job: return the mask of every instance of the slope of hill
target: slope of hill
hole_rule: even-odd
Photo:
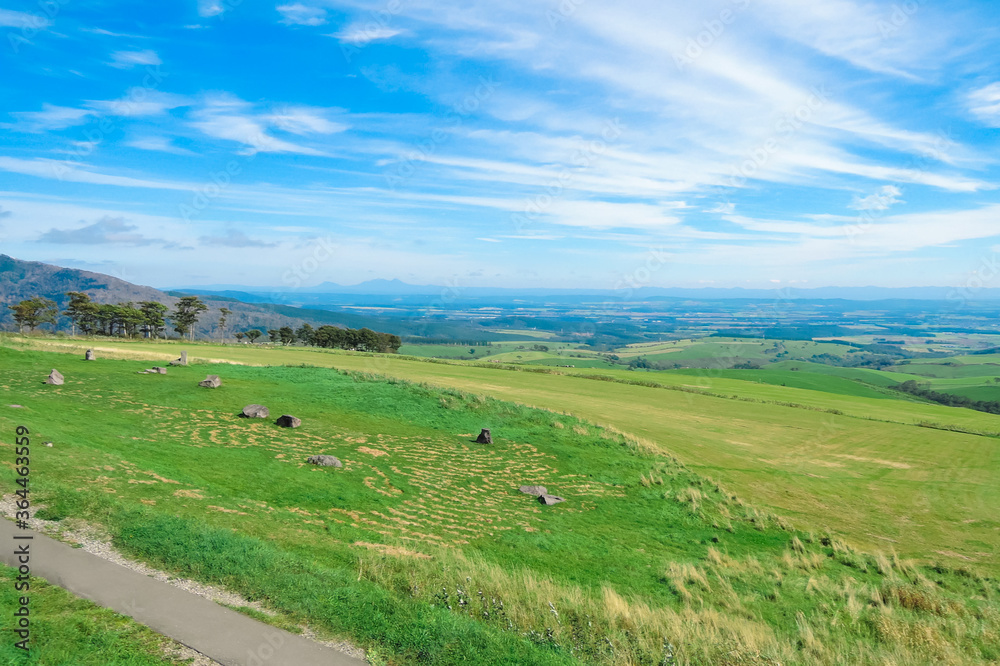
[[[126,555],[176,575],[218,585],[264,604],[267,620],[279,626],[301,625],[369,649],[373,663],[514,666],[677,664],[816,666],[997,663],[1000,625],[996,538],[997,461],[993,437],[925,428],[910,422],[912,410],[949,424],[972,418],[991,428],[1000,417],[890,399],[853,397],[836,413],[806,408],[808,390],[717,379],[708,394],[550,374],[330,351],[187,343],[193,365],[150,377],[140,372],[152,359],[176,357],[180,343],[102,342],[98,362],[31,349],[68,349],[79,342],[5,335],[0,342],[0,430],[9,432],[24,417],[57,447],[33,452],[33,501],[45,503],[43,519],[97,521]],[[297,429],[235,415],[250,400],[302,417]],[[51,388],[39,380],[56,364],[66,375],[65,385]],[[195,388],[207,371],[225,377],[217,391]],[[314,455],[336,456],[339,468],[309,465]],[[15,488],[15,470],[0,468],[0,488]],[[490,446],[472,441],[482,426],[493,428]],[[490,394],[544,407],[550,412],[492,399]],[[88,422],[95,410],[103,414],[99,431]],[[540,503],[534,492],[558,495]]]
[[[0,255],[0,304],[8,305],[33,296],[45,296],[61,302],[57,298],[65,299],[64,293],[68,291],[82,291],[88,293],[98,303],[113,303],[130,301],[157,300],[166,303],[168,299],[164,293],[154,288],[136,285],[111,276],[82,270],[65,268],[39,262],[19,260],[6,255]],[[4,315],[10,314],[5,309]],[[169,299],[173,303],[176,299]]]
[[[83,270],[66,268],[40,262],[20,260],[0,254],[0,328],[13,328],[13,318],[7,306],[32,297],[41,296],[54,300],[62,310],[69,301],[66,292],[79,291],[88,294],[94,302],[103,304],[124,302],[157,301],[173,308],[179,299],[177,292],[167,293],[151,287],[136,285],[112,276]],[[201,317],[196,332],[198,336],[218,338],[219,334],[217,324],[223,307],[231,310],[226,326],[228,331],[241,331],[252,327],[267,329],[288,326],[296,328],[307,322],[315,326],[324,324],[378,327],[380,323],[368,318],[334,313],[327,311],[302,310],[282,305],[245,303],[234,298],[205,296],[201,299],[210,307]],[[68,328],[68,320],[60,318],[60,328]]]

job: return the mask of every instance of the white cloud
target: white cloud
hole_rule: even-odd
[[[297,2],[290,4],[276,6],[277,11],[282,14],[282,18],[280,22],[286,25],[295,25],[318,26],[326,23],[326,11],[319,7],[312,7]]]
[[[547,220],[558,225],[596,229],[640,229],[650,231],[661,230],[678,225],[682,220],[668,212],[673,208],[641,203],[617,203],[601,201],[558,200],[542,210]]]
[[[367,24],[361,23],[356,23],[345,27],[336,33],[333,33],[327,36],[333,37],[345,43],[351,44],[355,46],[361,46],[374,41],[389,39],[402,33],[404,30],[391,28],[387,26],[382,26],[372,23]]]
[[[219,0],[198,0],[198,12],[199,16],[208,18],[222,14],[226,9],[223,3]]]
[[[154,66],[162,64],[162,61],[155,51],[148,49],[140,51],[117,51],[111,54],[112,62],[108,63],[113,67],[124,69],[128,69],[137,66],[150,65]]]
[[[900,189],[891,185],[880,187],[875,193],[865,197],[861,197],[855,196],[849,208],[862,211],[882,211],[886,210],[896,203],[905,203],[899,198],[902,193]]]
[[[195,119],[189,125],[205,134],[214,138],[237,142],[247,147],[245,153],[250,154],[258,152],[281,153],[290,153],[319,156],[326,155],[322,151],[288,142],[267,134],[267,126],[276,124],[266,117],[254,114],[252,105],[231,95],[218,95],[208,99],[205,104],[191,116]],[[301,131],[303,122],[300,116],[298,122],[290,125]],[[314,117],[313,126],[317,122]]]
[[[299,135],[314,133],[323,134],[329,134],[341,132],[347,129],[347,125],[329,120],[326,116],[326,110],[302,106],[284,107],[274,113],[264,116],[265,120],[277,129]]]
[[[730,215],[735,212],[735,204],[731,202],[720,202],[710,209],[706,210],[707,213],[712,213]]]
[[[180,155],[192,156],[197,154],[189,150],[176,146],[167,138],[158,136],[146,136],[127,141],[125,145],[135,148],[143,150],[162,152]]]
[[[952,163],[963,148],[932,133],[910,129],[899,113],[883,121],[878,106],[855,94],[845,97],[837,71],[827,64],[830,55],[863,67],[907,79],[914,54],[939,51],[954,35],[929,24],[930,8],[917,19],[908,16],[905,29],[886,40],[878,23],[891,8],[880,9],[847,0],[833,0],[835,8],[793,7],[793,0],[761,0],[773,6],[762,18],[755,12],[737,13],[735,22],[710,39],[699,58],[679,72],[673,58],[706,29],[706,17],[715,18],[711,6],[739,7],[740,1],[703,6],[638,1],[624,8],[589,3],[577,7],[571,20],[561,21],[556,30],[520,5],[473,2],[458,5],[415,0],[406,16],[449,31],[443,39],[440,30],[418,30],[428,48],[471,57],[495,56],[522,69],[533,79],[540,73],[560,81],[565,88],[581,87],[616,101],[606,112],[632,116],[631,144],[645,146],[634,151],[633,182],[644,180],[653,192],[657,181],[671,179],[687,189],[724,184],[726,174],[769,138],[781,139],[783,153],[806,139],[838,159],[807,159],[809,166],[789,161],[784,169],[766,169],[751,178],[798,184],[807,178],[812,186],[842,187],[849,176],[876,177],[880,166],[902,164],[898,159],[865,164],[866,147],[886,147],[930,158],[921,169],[887,167],[902,182],[917,182],[955,191],[976,191],[990,184],[938,171],[941,163]],[[576,118],[553,96],[569,90],[553,90],[543,98],[524,86],[506,86],[481,108],[506,120],[543,126],[552,134],[575,126]],[[775,60],[771,55],[774,41],[793,39],[806,43],[815,37],[817,58]],[[805,118],[786,136],[775,130],[775,121],[805,111]],[[829,99],[815,99],[814,89],[831,84]],[[517,105],[504,104],[504,96],[521,92]],[[840,180],[808,173],[829,168]],[[770,16],[786,9],[794,15],[771,20]],[[346,27],[337,38],[357,37]],[[775,25],[787,17],[789,25]]]
[[[87,123],[92,114],[90,110],[58,106],[43,102],[42,111],[34,112],[12,112],[11,115],[19,121],[15,124],[4,124],[5,128],[28,132],[40,132],[63,129]]]
[[[127,223],[124,218],[105,216],[94,223],[71,229],[60,229],[52,228],[40,236],[36,242],[54,244],[87,245],[122,245],[139,246],[164,243],[161,239],[149,238],[137,232],[138,227],[132,224]]]
[[[129,90],[122,98],[115,100],[89,100],[86,105],[99,114],[124,117],[135,117],[159,115],[171,109],[190,105],[190,101],[184,96],[138,87]]]
[[[65,107],[44,103],[40,112],[12,112],[11,115],[18,121],[13,124],[4,124],[0,126],[9,129],[34,133],[62,129],[82,125],[99,116],[139,117],[159,115],[168,110],[191,104],[185,97],[168,93],[140,88],[132,88],[122,98],[115,100],[89,100],[85,103],[86,108]]]
[[[0,27],[25,28],[43,29],[51,25],[51,22],[40,14],[34,13],[29,13],[4,9],[0,9]]]
[[[91,184],[174,190],[191,190],[197,185],[190,183],[167,181],[157,181],[95,172],[73,162],[38,158],[29,160],[0,156],[0,170],[51,179]]]
[[[90,33],[105,36],[129,38],[130,39],[143,39],[149,37],[146,35],[142,35],[130,33],[119,33],[100,28],[83,28],[82,31]]]
[[[910,252],[928,247],[940,247],[961,241],[1000,237],[996,221],[1000,215],[1000,205],[994,204],[971,210],[946,210],[915,214],[891,216],[868,228],[853,238],[855,244],[870,251]]]
[[[840,224],[819,224],[801,221],[762,220],[739,216],[726,217],[743,228],[765,235],[757,237],[755,256],[762,261],[784,262],[775,255],[782,253],[787,257],[807,257],[813,259],[836,260],[860,256],[879,256],[894,253],[914,252],[925,248],[947,246],[957,242],[998,237],[1000,233],[995,221],[1000,213],[1000,204],[993,204],[974,209],[941,210],[912,214],[885,215],[875,224],[856,218],[837,218]],[[798,245],[790,245],[788,239],[767,237],[772,234],[799,236]]]
[[[839,58],[857,67],[892,76],[912,79],[917,77],[909,70],[941,63],[941,57],[928,57],[930,53],[946,42],[947,28],[935,23],[933,31],[921,30],[920,25],[925,19],[917,3],[888,5],[867,2],[862,4],[847,0],[829,0],[819,3],[806,3],[793,0],[755,0],[770,25],[784,36],[828,56]]]
[[[223,235],[213,236],[203,236],[198,239],[203,245],[236,248],[263,247],[276,247],[277,243],[263,241],[249,237],[245,232],[233,229],[228,229]]]
[[[992,127],[1000,127],[1000,82],[996,82],[972,92],[969,96],[969,110],[984,123]]]

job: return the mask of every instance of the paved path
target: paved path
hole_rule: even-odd
[[[365,662],[235,612],[206,599],[136,572],[30,530],[21,530],[8,520],[0,519],[0,560],[10,566],[18,567],[15,549],[22,544],[29,544],[31,573],[90,601],[128,616],[154,630],[206,655],[225,666],[363,666]],[[31,540],[13,538],[16,536],[32,536]]]

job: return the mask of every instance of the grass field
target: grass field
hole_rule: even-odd
[[[614,352],[623,359],[642,357],[651,362],[665,364],[673,363],[692,368],[728,368],[736,364],[748,362],[763,364],[789,359],[800,360],[819,354],[830,354],[838,357],[847,354],[850,347],[831,343],[802,341],[780,341],[753,339],[703,338],[699,340],[681,340],[676,343],[652,343],[626,346]]]
[[[382,650],[395,663],[852,663],[984,663],[1000,658],[1000,614],[996,581],[980,577],[1000,571],[998,438],[917,426],[918,418],[968,430],[1000,431],[998,417],[904,400],[759,383],[710,374],[599,372],[604,376],[661,383],[662,388],[575,376],[589,370],[562,368],[555,374],[314,350],[185,345],[191,357],[248,365],[192,365],[161,376],[135,374],[152,361],[178,357],[180,345],[93,341],[99,362],[83,362],[78,343],[8,338],[0,352],[0,441],[8,452],[15,423],[37,424],[38,436],[57,443],[32,462],[50,506],[46,517],[79,516],[107,524],[121,549],[161,566],[231,587],[285,614]],[[291,431],[234,416],[251,401],[303,418],[304,427]],[[568,502],[547,508],[515,490],[521,483],[541,483]],[[318,469],[303,463],[314,452],[338,455],[343,469]],[[498,444],[488,449],[471,443],[479,427],[492,427]],[[375,380],[374,373],[468,392],[464,393]],[[62,388],[41,384],[51,366],[68,377]],[[195,386],[208,372],[224,377],[221,390]],[[539,411],[477,396],[489,395],[553,411]],[[62,349],[76,356],[37,352],[30,348]]]
[[[992,571],[1000,571],[999,530],[992,510],[1000,500],[1000,439],[946,429],[1000,433],[1000,416],[904,400],[873,399],[717,377],[714,371],[695,377],[678,374],[601,371],[596,374],[622,380],[650,382],[673,391],[575,377],[595,370],[559,368],[560,374],[540,374],[501,369],[414,361],[399,358],[301,349],[258,349],[205,345],[187,346],[192,357],[255,364],[308,364],[374,373],[478,393],[580,416],[652,440],[693,468],[716,477],[756,502],[805,526],[824,525],[859,546],[892,545],[907,555],[935,558],[939,549],[959,554],[958,562],[975,562]],[[98,351],[121,349],[123,354],[175,359],[182,347],[172,344],[138,343],[101,343]],[[78,349],[79,343],[45,342],[48,348]]]
[[[487,346],[476,346],[433,344],[403,344],[399,350],[399,355],[429,358],[438,358],[472,360],[489,358],[494,359],[512,360],[548,358],[559,358],[558,352],[564,350],[573,350],[579,346],[575,343],[553,342],[534,340],[511,340],[513,341],[493,342]],[[549,349],[552,353],[536,351],[531,348],[542,344]]]
[[[29,590],[18,592],[14,587],[17,570],[0,565],[0,609],[4,610],[5,620],[0,628],[0,663],[9,664],[96,666],[164,666],[186,664],[190,661],[168,656],[169,644],[163,637],[121,615],[79,599],[39,578],[31,578]],[[18,597],[26,594],[30,597],[31,636],[27,653],[14,645],[22,639],[14,633],[10,619],[15,608],[19,607]]]
[[[721,370],[714,373],[715,377],[799,388],[826,393],[876,399],[900,399],[899,394],[853,378],[794,370],[769,369],[763,370]],[[697,377],[701,374],[698,370],[675,370],[675,374]]]

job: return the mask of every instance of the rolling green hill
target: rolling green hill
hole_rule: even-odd
[[[1000,557],[992,509],[1000,491],[1000,439],[990,435],[1000,434],[1000,416],[901,399],[869,398],[717,377],[710,372],[701,376],[571,368],[533,368],[529,366],[473,365],[298,348],[270,349],[241,346],[109,343],[98,346],[99,353],[127,358],[170,359],[187,347],[192,358],[257,365],[313,365],[373,373],[476,393],[576,415],[654,441],[693,469],[716,478],[802,527],[826,527],[861,547],[892,546],[901,553],[933,559],[942,551],[957,552],[956,562],[974,562],[1000,572]],[[58,349],[82,355],[84,343],[14,339],[35,348]],[[593,376],[642,384],[596,381]]]
[[[393,664],[780,664],[988,663],[1000,658],[1000,596],[996,516],[1000,456],[996,438],[907,424],[916,410],[926,409],[944,422],[994,426],[997,418],[930,405],[742,381],[662,373],[671,382],[707,380],[707,387],[639,385],[588,378],[569,368],[562,374],[303,349],[269,349],[201,344],[185,346],[195,364],[160,375],[136,374],[153,359],[176,358],[180,346],[167,343],[99,343],[97,362],[83,361],[78,342],[5,337],[0,345],[0,432],[23,422],[55,446],[33,454],[33,476],[48,519],[80,518],[105,524],[119,549],[161,568],[231,588],[269,607],[277,624],[309,624],[360,643]],[[249,402],[303,418],[302,427],[291,430],[235,415]],[[768,396],[838,400],[854,412],[837,414]],[[517,490],[521,484],[540,484],[566,501],[547,507]],[[305,463],[314,454],[336,455],[344,467],[321,468]],[[41,383],[51,367],[61,368],[67,383],[57,387]],[[208,372],[223,377],[219,390],[196,386]],[[493,429],[493,446],[473,442],[482,426]],[[0,470],[4,491],[11,492],[13,476],[9,466]],[[2,436],[0,446],[11,455],[11,438]]]

